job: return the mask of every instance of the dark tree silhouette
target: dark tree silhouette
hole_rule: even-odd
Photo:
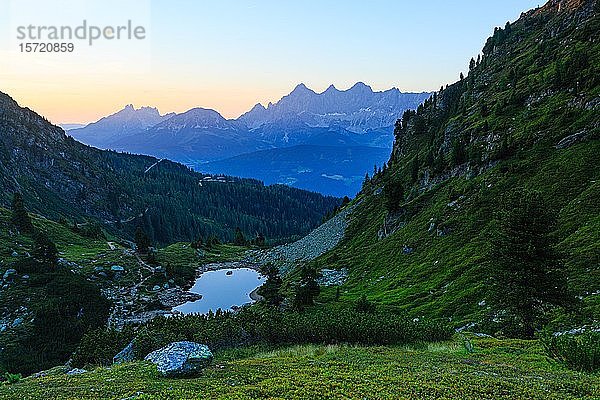
[[[300,278],[298,283],[293,301],[294,307],[297,309],[302,309],[306,306],[314,305],[314,299],[320,294],[320,289],[317,280],[318,275],[317,270],[305,264],[300,269]]]
[[[239,227],[238,226],[235,230],[234,239],[234,244],[238,246],[244,246],[248,243],[247,242],[243,233]]]
[[[22,194],[18,192],[13,194],[12,207],[12,222],[22,233],[29,234],[33,233],[34,228],[29,215],[26,210]]]
[[[266,302],[271,305],[278,306],[282,303],[283,297],[280,292],[282,285],[282,280],[279,274],[278,268],[270,263],[268,263],[261,268],[261,273],[267,277],[266,282],[259,288],[258,293],[259,295],[263,296]]]
[[[400,179],[394,175],[392,175],[384,186],[383,191],[383,195],[386,209],[390,212],[394,212],[399,210],[401,204],[404,199],[404,188]]]
[[[47,265],[53,266],[57,263],[58,257],[58,252],[56,246],[49,238],[44,232],[39,231],[35,233],[34,238],[33,256],[40,262]]]
[[[491,276],[491,301],[504,317],[504,328],[506,333],[516,336],[530,338],[534,336],[535,330],[541,327],[549,311],[555,307],[569,306],[572,299],[567,290],[567,282],[561,258],[555,250],[556,241],[553,233],[556,223],[555,217],[539,192],[523,190],[515,190],[503,198],[503,206],[498,213],[496,222],[497,228],[491,242],[492,247],[489,261]]]
[[[151,247],[151,242],[148,236],[142,228],[143,227],[139,226],[136,228],[135,237],[135,241],[137,252],[140,253],[144,254],[148,252],[150,245]]]

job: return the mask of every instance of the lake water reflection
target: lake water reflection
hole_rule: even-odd
[[[172,309],[185,314],[198,313],[202,314],[207,313],[211,310],[214,312],[220,308],[223,310],[231,310],[231,306],[241,306],[253,301],[249,294],[264,283],[265,278],[256,271],[248,268],[241,268],[239,269],[226,269],[204,272],[196,281],[194,285],[189,291],[202,295],[202,299],[177,306]]]

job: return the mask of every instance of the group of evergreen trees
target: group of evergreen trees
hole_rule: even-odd
[[[170,198],[154,195],[150,206],[144,209],[141,216],[130,222],[123,223],[120,229],[127,232],[134,227],[141,226],[152,242],[159,244],[168,244],[178,240],[187,241],[201,236],[205,238],[213,236],[224,242],[232,242],[238,240],[237,233],[228,227],[239,227],[243,233],[259,233],[277,241],[298,237],[307,233],[319,223],[324,214],[340,204],[340,200],[279,185],[265,187],[259,183],[242,181],[231,183],[204,182],[201,188],[187,176],[182,185],[190,185],[185,196]],[[162,178],[157,177],[158,181],[151,187],[159,186],[163,183]],[[176,177],[175,183],[171,182],[166,186],[172,186],[183,177]],[[174,186],[173,191],[182,189]],[[161,170],[151,171],[158,174]]]
[[[34,245],[32,253],[33,257],[40,263],[49,268],[51,268],[56,264],[58,256],[58,252],[55,245],[44,232],[35,228],[25,207],[23,196],[20,192],[13,193],[12,208],[12,224],[18,229],[21,234],[32,236]]]
[[[22,255],[10,265],[22,276],[30,275],[28,279],[15,282],[3,291],[3,299],[28,297],[26,304],[28,314],[33,312],[33,317],[28,316],[29,322],[13,327],[12,332],[0,336],[0,371],[7,371],[29,373],[49,368],[67,360],[78,344],[82,336],[88,331],[105,325],[111,303],[101,295],[99,288],[84,277],[69,270],[59,268],[57,247],[47,234],[35,226],[26,208],[21,193],[14,193],[12,204],[12,224],[19,234],[30,237],[33,243],[30,255]]]

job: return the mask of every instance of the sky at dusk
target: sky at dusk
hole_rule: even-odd
[[[301,82],[319,92],[333,84],[339,89],[346,89],[359,80],[379,91],[395,87],[403,91],[431,91],[456,80],[461,71],[466,71],[469,59],[477,56],[494,27],[516,20],[521,12],[543,4],[543,0],[456,0],[405,1],[401,0],[343,1],[308,0],[304,1],[241,0],[203,1],[181,0],[101,0],[0,0],[0,91],[7,93],[22,105],[33,109],[56,123],[90,122],[116,111],[127,104],[157,106],[162,113],[185,111],[193,107],[214,108],[229,118],[235,118],[257,103],[275,102]],[[85,18],[88,24],[103,28],[126,25],[130,19],[133,26],[144,26],[145,39],[98,39],[90,46],[86,40],[54,40],[54,42],[74,42],[73,53],[26,53],[20,51],[20,44],[34,40],[18,40],[17,33],[18,26],[80,26]]]

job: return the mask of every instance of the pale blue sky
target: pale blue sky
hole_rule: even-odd
[[[88,0],[0,0],[11,12],[0,14],[0,53],[9,57],[10,62],[0,66],[0,91],[7,91],[19,100],[47,115],[55,122],[86,122],[128,104],[158,106],[162,112],[181,111],[197,106],[215,108],[228,117],[236,117],[258,102],[276,101],[300,82],[320,92],[332,83],[342,90],[358,81],[363,81],[378,90],[397,87],[404,91],[429,91],[456,80],[460,71],[466,70],[470,58],[476,56],[495,27],[517,19],[521,12],[542,5],[544,1],[508,0],[406,1],[402,0],[326,1],[223,0],[219,1],[165,0],[98,1]],[[41,58],[16,52],[14,27],[23,23],[54,24],[74,23],[84,18],[92,23],[117,25],[128,19],[147,27],[148,37],[143,43],[102,43],[67,56],[57,55]]]

